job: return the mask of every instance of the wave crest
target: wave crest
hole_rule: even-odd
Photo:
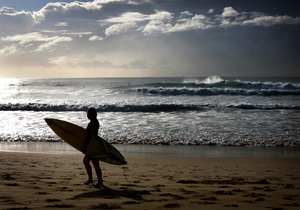
[[[145,85],[141,87],[138,87],[134,90],[141,93],[149,94],[172,95],[197,95],[201,96],[214,95],[254,95],[269,96],[292,95],[300,95],[300,84],[287,83],[277,82],[264,82],[254,81],[226,80],[220,77],[216,76],[212,76],[202,80],[192,79],[184,80],[183,82],[175,83],[154,83]]]
[[[3,111],[49,111],[54,112],[75,111],[86,111],[89,107],[93,106],[99,112],[163,112],[186,111],[203,111],[209,109],[222,109],[226,108],[249,109],[300,109],[300,106],[290,105],[280,105],[282,106],[274,105],[262,105],[256,104],[258,105],[248,104],[231,104],[215,106],[211,105],[204,105],[182,104],[156,104],[134,105],[88,105],[79,105],[55,104],[51,105],[47,104],[32,103],[24,104],[13,104],[7,103],[9,104],[0,104],[0,110]]]

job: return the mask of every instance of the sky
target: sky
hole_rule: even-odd
[[[0,77],[24,77],[28,78],[45,77],[197,77],[203,77],[217,75],[223,77],[300,77],[300,7],[297,0],[248,0],[129,0],[60,1],[42,0],[0,0]]]

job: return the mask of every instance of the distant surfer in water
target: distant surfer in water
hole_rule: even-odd
[[[87,116],[90,121],[86,129],[86,136],[84,144],[82,151],[85,154],[87,149],[87,147],[93,135],[98,135],[99,126],[99,122],[97,118],[97,113],[96,109],[92,108],[89,108],[87,112]],[[99,160],[95,159],[92,158],[86,155],[85,155],[83,161],[84,164],[88,175],[88,180],[84,184],[88,185],[89,184],[94,183],[93,177],[92,174],[92,168],[90,164],[91,160],[93,164],[97,175],[98,181],[98,183],[94,186],[98,188],[103,188],[102,171],[99,164]]]

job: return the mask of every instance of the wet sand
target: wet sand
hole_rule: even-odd
[[[100,190],[92,186],[83,185],[87,178],[83,163],[81,154],[55,154],[12,152],[1,152],[0,154],[0,209],[136,209],[244,209],[270,209],[274,210],[287,209],[300,209],[300,158],[248,158],[242,157],[238,158],[188,157],[180,157],[149,155],[130,155],[126,156],[128,163],[125,168],[101,163],[106,189]]]

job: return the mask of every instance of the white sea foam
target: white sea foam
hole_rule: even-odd
[[[203,84],[213,84],[218,83],[226,81],[225,80],[218,76],[211,76],[206,78],[200,79],[191,78],[185,79],[184,78],[183,83],[188,83]]]

